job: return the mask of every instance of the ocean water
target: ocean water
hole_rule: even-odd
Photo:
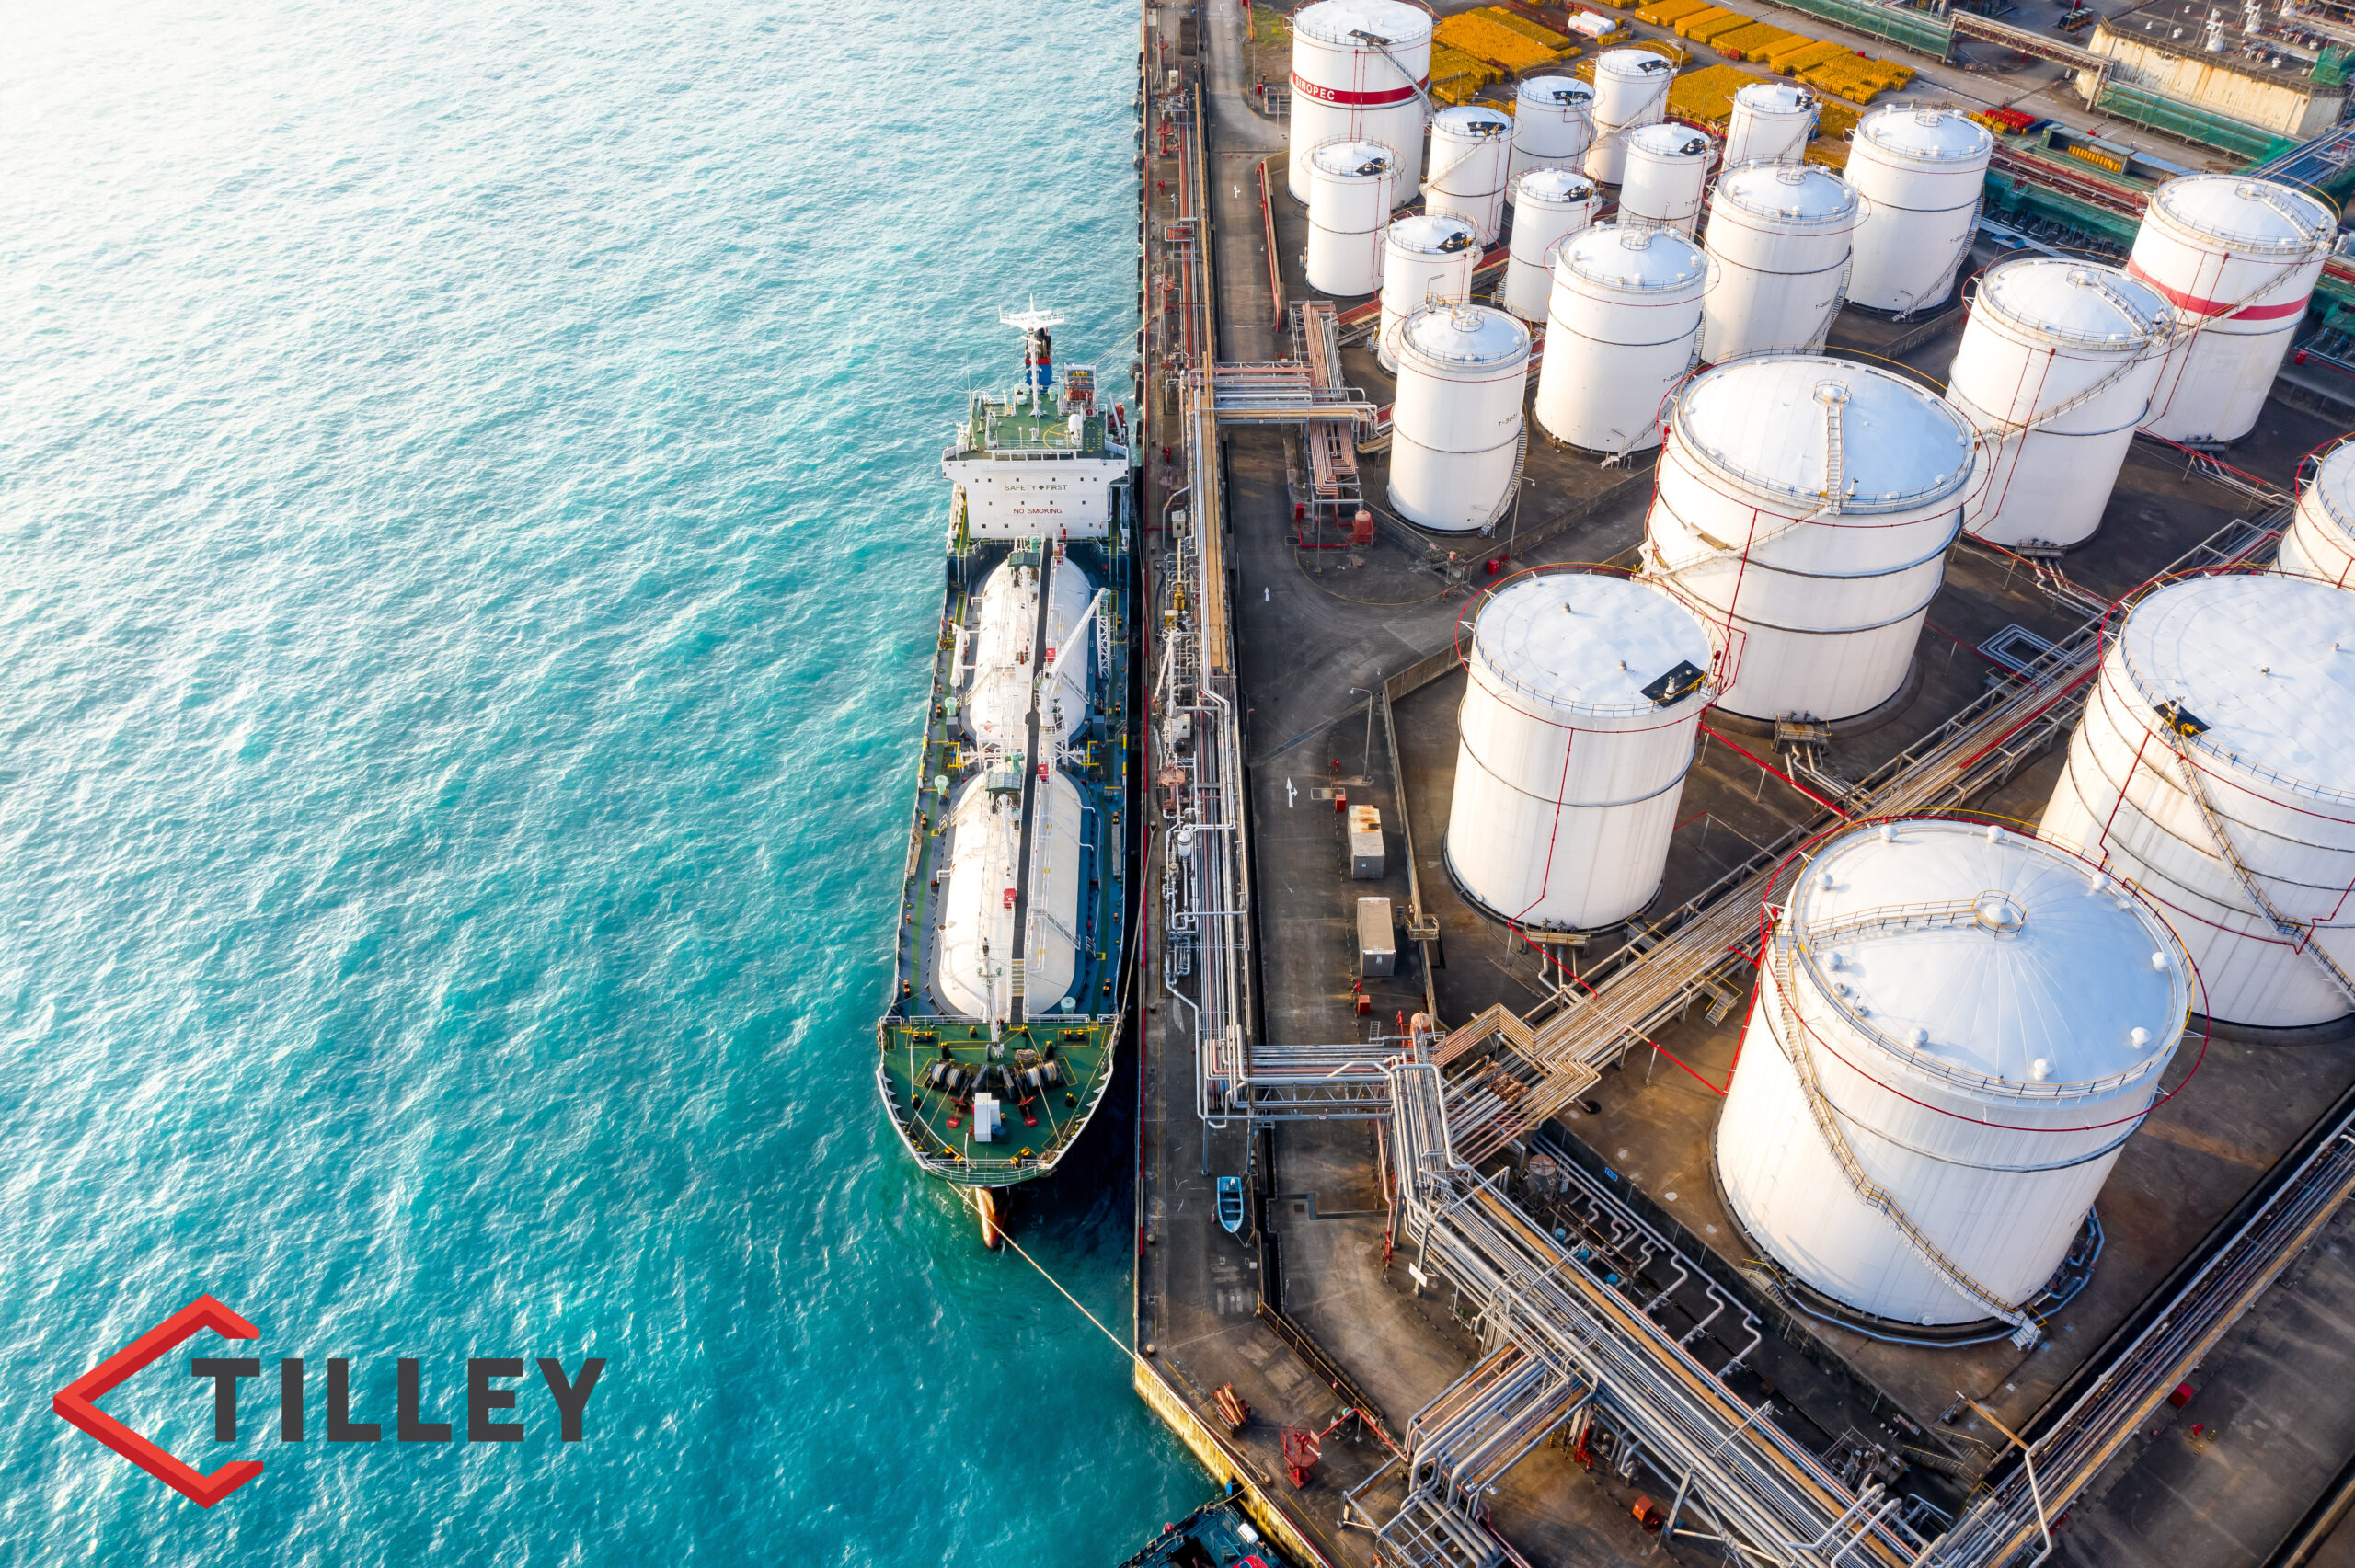
[[[1133,279],[1130,0],[971,0],[967,4],[86,0],[13,11],[0,61],[0,1562],[14,1563],[1110,1563],[1208,1486],[1130,1392],[1122,1358],[1017,1258],[982,1253],[953,1197],[909,1171],[872,1098],[871,1046],[948,503],[935,462],[969,379],[1010,381],[1019,342],[993,318],[1032,293],[1071,315],[1057,347],[1126,395]],[[250,1345],[201,1335],[106,1401],[198,1468],[259,1458],[262,1477],[203,1511],[59,1420],[49,1394],[201,1292],[261,1329]],[[1017,1234],[1109,1322],[1127,1328],[1128,1127],[1115,1121]],[[395,1358],[421,1361],[425,1416],[464,1424],[465,1357],[606,1357],[580,1445],[563,1445],[536,1376],[520,1384],[521,1444],[394,1442]],[[190,1355],[256,1355],[237,1440],[218,1443]],[[384,1425],[382,1443],[327,1443],[323,1360],[352,1359],[354,1418]],[[279,1440],[276,1360],[308,1362],[307,1441]]]

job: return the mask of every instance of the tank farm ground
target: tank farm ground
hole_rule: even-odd
[[[1390,1033],[1430,997],[1443,1025],[1545,998],[1545,957],[1461,899],[1442,864],[1464,676],[1453,652],[1457,619],[1501,552],[1515,568],[1556,563],[1632,564],[1650,495],[1650,458],[1614,469],[1533,435],[1518,513],[1453,567],[1386,520],[1362,548],[1296,550],[1287,481],[1297,437],[1266,427],[1223,432],[1227,557],[1250,804],[1258,1034],[1270,1041],[1338,1042]],[[1447,1286],[1385,1254],[1386,1205],[1375,1122],[1339,1119],[1205,1133],[1195,1109],[1191,1029],[1163,990],[1158,910],[1147,910],[1138,1077],[1138,1387],[1221,1478],[1241,1482],[1263,1518],[1331,1563],[1371,1563],[1376,1543],[1341,1498],[1382,1463],[1411,1416],[1465,1372],[1481,1350]],[[1628,1054],[1541,1137],[1614,1189],[1762,1320],[1765,1333],[1736,1391],[1819,1453],[1876,1443],[1911,1461],[1905,1485],[1957,1503],[2002,1455],[2005,1437],[1970,1408],[1941,1420],[1967,1394],[2015,1432],[2070,1385],[2355,1082],[2355,1042],[2211,1040],[2192,1085],[2131,1139],[2098,1201],[2105,1243],[2089,1282],[2029,1353],[2001,1341],[1959,1349],[1890,1345],[1779,1308],[1739,1270],[1747,1257],[1712,1181],[1709,1141],[1749,999],[1697,1008]],[[2195,1567],[2262,1562],[2355,1454],[2355,1237],[2344,1212],[2208,1356],[2188,1402],[2148,1424],[2080,1498],[2055,1539],[2057,1562]],[[1286,125],[1255,102],[1254,74],[1281,79],[1281,56],[1252,57],[1240,0],[1145,6],[1144,277],[1175,276],[1181,200],[1204,220],[1216,291],[1207,304],[1221,361],[1283,359],[1267,237],[1287,301],[1311,297],[1299,268],[1306,218],[1282,190]],[[1905,692],[1887,710],[1831,735],[1822,769],[1862,780],[1982,694],[1997,665],[1981,647],[2009,627],[2057,642],[2089,618],[2017,560],[1965,544],[1954,549]],[[1669,910],[1791,830],[1832,818],[1791,781],[1761,727],[1715,714],[1684,791],[1658,911]],[[1530,1563],[1721,1562],[1719,1548],[1644,1532],[1631,1508],[1651,1480],[1623,1481],[1549,1442],[1504,1474],[1489,1504],[1494,1530]],[[2068,582],[2100,602],[2127,592],[2269,503],[2198,472],[2180,451],[2138,441],[2096,536],[2061,563]],[[1160,391],[1182,366],[1182,302],[1150,293],[1143,360],[1151,384],[1143,517],[1150,528],[1185,480],[1176,404]],[[1402,943],[1396,977],[1366,981],[1372,1017],[1355,1006],[1355,898],[1408,899],[1401,827],[1410,825],[1431,944]],[[1963,315],[1953,303],[1906,324],[1845,310],[1830,350],[1899,361],[1935,383],[1953,354]],[[2355,421],[2276,400],[2229,463],[2281,487],[2303,454]],[[1351,1402],[1377,1413],[1384,1436],[1335,1430],[1307,1486],[1288,1481],[1280,1443],[1285,1426],[1327,1427]],[[2062,761],[2052,744],[1971,806],[2033,824]],[[1383,812],[1388,876],[1352,882],[1334,792]],[[1199,80],[1205,110],[1201,190],[1155,128]],[[1246,1173],[1255,1200],[1240,1238],[1215,1222],[1215,1176]],[[1362,340],[1345,349],[1348,380],[1384,405],[1392,383]],[[1595,936],[1572,960],[1591,967],[1641,925]],[[1700,1332],[1715,1366],[1747,1337],[1718,1323]],[[1384,1519],[1399,1494],[1395,1469],[1362,1502]],[[1253,1413],[1232,1436],[1217,1407],[1225,1386]],[[1393,734],[1362,695],[1388,683]],[[1367,495],[1384,494],[1379,456],[1360,459]],[[2167,1073],[2171,1089],[2201,1054],[2188,1045]],[[1272,156],[1272,203],[1262,210],[1259,164]],[[1498,1153],[1482,1170],[1513,1167],[1525,1149]],[[2006,254],[1982,241],[1973,269]]]

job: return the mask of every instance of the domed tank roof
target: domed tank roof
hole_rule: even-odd
[[[1594,96],[1593,88],[1588,84],[1569,76],[1543,75],[1526,79],[1517,87],[1516,97],[1521,102],[1556,105],[1566,107],[1578,104],[1591,106]]]
[[[1432,36],[1435,25],[1431,15],[1419,6],[1398,0],[1319,0],[1296,11],[1290,19],[1293,31],[1327,44],[1362,49],[1365,41],[1352,35],[1368,32],[1393,46],[1419,42]]]
[[[1931,164],[1949,164],[1986,159],[1993,152],[1993,136],[1987,129],[1953,109],[1892,105],[1865,115],[1854,135],[1898,157]]]
[[[2028,331],[2087,348],[2129,349],[2147,345],[2170,318],[2168,302],[2153,288],[2115,267],[2060,258],[2028,257],[2001,263],[1987,273],[1978,292],[1976,307]]]
[[[1858,362],[1815,356],[1775,356],[1736,361],[1712,369],[1688,383],[1675,401],[1672,418],[1681,444],[1726,477],[1781,502],[1800,501],[1811,511],[1825,498],[1832,417],[1836,409],[1840,432],[1839,476],[1844,482],[1840,512],[1852,514],[1891,512],[1928,506],[1956,496],[1969,481],[1973,463],[1972,432],[1966,419],[1937,396],[1908,380]]]
[[[1478,247],[1476,231],[1468,221],[1448,214],[1422,213],[1399,219],[1388,225],[1386,244],[1391,250],[1408,254],[1444,255]]]
[[[1810,977],[1829,1001],[1886,1054],[1946,1076],[1970,1075],[1993,1095],[2045,1098],[2062,1086],[2091,1085],[2156,1070],[2166,1061],[2192,1003],[2188,967],[2177,940],[2157,913],[2089,864],[2051,846],[1994,826],[1927,819],[1861,827],[1832,841],[1809,859],[1790,897],[1787,914]]]
[[[1592,200],[1597,193],[1594,182],[1575,169],[1542,167],[1526,171],[1515,180],[1514,189],[1517,202],[1523,205],[1568,206]]]
[[[1771,115],[1788,115],[1811,110],[1816,101],[1814,95],[1797,86],[1786,83],[1755,82],[1739,88],[1732,100],[1756,113]]]
[[[1660,53],[1647,50],[1629,48],[1608,50],[1596,57],[1595,73],[1628,78],[1644,79],[1674,73],[1676,66]]]
[[[1651,156],[1683,159],[1707,156],[1714,146],[1713,139],[1706,133],[1681,124],[1662,122],[1643,126],[1627,137],[1626,142],[1629,152],[1639,150]]]
[[[2331,212],[2313,196],[2280,184],[2230,175],[2193,175],[2177,177],[2161,186],[2151,199],[2151,208],[2182,228],[2245,248],[2269,254],[2301,254],[2329,244],[2337,227]]]
[[[1309,155],[1312,166],[1321,172],[1337,177],[1373,177],[1397,166],[1395,154],[1383,143],[1366,141],[1332,143],[1317,148]]]
[[[1482,138],[1510,134],[1513,122],[1510,117],[1498,110],[1484,106],[1461,105],[1443,108],[1430,120],[1432,133],[1465,138]]]
[[[2324,512],[2344,532],[2355,535],[2355,436],[2345,438],[2323,456],[2306,490]]]
[[[1696,616],[1673,596],[1648,580],[1599,572],[1571,571],[1530,576],[1499,588],[1478,609],[1471,639],[1471,655],[1504,685],[1552,708],[1590,713],[1637,713],[1671,705],[1703,690],[1706,682],[1687,689],[1682,677],[1663,689],[1657,684],[1681,665],[1706,672],[1714,656],[1707,632]],[[1662,704],[1654,698],[1675,691],[1677,700]]]
[[[1859,203],[1855,193],[1844,179],[1820,166],[1788,164],[1772,159],[1742,163],[1720,175],[1715,199],[1753,215],[1809,223],[1845,221],[1855,216]]]
[[[2269,574],[2202,576],[2178,581],[2147,595],[2129,611],[2119,637],[2120,657],[2139,695],[2151,705],[2172,702],[2187,718],[2205,727],[2189,743],[2221,771],[2257,770],[2304,793],[2336,801],[2355,801],[2355,595],[2316,580]]]
[[[1582,230],[1558,246],[1557,267],[1588,280],[1620,290],[1648,292],[1670,290],[1693,284],[1706,274],[1706,259],[1699,246],[1675,230],[1630,227],[1614,223],[1597,225]]]
[[[1478,305],[1453,303],[1421,307],[1407,316],[1398,328],[1397,349],[1451,369],[1498,366],[1526,359],[1533,340],[1525,324],[1503,311]]]

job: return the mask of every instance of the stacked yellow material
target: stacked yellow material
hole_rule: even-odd
[[[1645,5],[1636,12],[1637,19],[1655,26],[1669,27],[1680,19],[1707,10],[1717,9],[1710,0],[1657,0],[1652,4]]]
[[[1667,115],[1672,119],[1705,125],[1720,132],[1729,116],[1732,96],[1742,87],[1764,79],[1728,65],[1713,65],[1682,74],[1672,81],[1667,101]]]
[[[1718,38],[1755,25],[1753,19],[1741,13],[1729,11],[1716,17],[1705,16],[1688,18],[1677,25],[1680,35],[1702,43],[1712,43]]]
[[[1792,46],[1778,46],[1768,52],[1768,62],[1778,73],[1794,74],[1827,61],[1840,57],[1850,52],[1836,43],[1796,39]]]
[[[2064,150],[2068,155],[2116,174],[2123,174],[2126,166],[2124,159],[2088,146],[2070,144]]]
[[[1506,74],[1516,74],[1551,64],[1560,58],[1559,47],[1546,47],[1511,28],[1501,26],[1484,11],[1476,11],[1449,17],[1439,23],[1434,34],[1435,44],[1483,62]],[[1559,46],[1567,47],[1568,40],[1558,40]]]
[[[1671,29],[1680,37],[1693,37],[1692,29],[1696,27],[1706,27],[1712,23],[1735,17],[1740,15],[1721,6],[1714,6],[1687,13],[1671,23]]]
[[[1519,33],[1539,45],[1559,52],[1568,52],[1576,49],[1575,40],[1499,6],[1488,6],[1472,13]]]
[[[1819,137],[1808,144],[1804,156],[1806,162],[1821,166],[1836,171],[1844,171],[1850,153],[1850,143],[1826,137]]]
[[[1501,79],[1502,73],[1484,61],[1442,44],[1434,44],[1430,63],[1430,93],[1434,97],[1450,104],[1466,103],[1487,86]]]
[[[1793,35],[1783,29],[1763,23],[1755,23],[1716,37],[1712,41],[1714,47],[1731,60],[1752,61],[1763,59],[1771,49],[1791,39]]]
[[[1974,122],[1979,124],[1999,137],[2007,132],[2003,125],[1989,115],[1982,112],[1968,112],[1964,117]]]
[[[1854,128],[1861,117],[1858,111],[1844,104],[1829,101],[1819,101],[1817,138],[1823,141],[1844,139]],[[1844,151],[1841,161],[1844,165]]]

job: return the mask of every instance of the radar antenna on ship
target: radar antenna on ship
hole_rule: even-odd
[[[1040,309],[1033,292],[1028,309],[1017,312],[1001,312],[1000,324],[1018,328],[1025,334],[1025,368],[1023,384],[1030,398],[1032,414],[1038,413],[1040,396],[1051,390],[1053,378],[1050,327],[1063,325],[1066,318],[1058,312]]]

